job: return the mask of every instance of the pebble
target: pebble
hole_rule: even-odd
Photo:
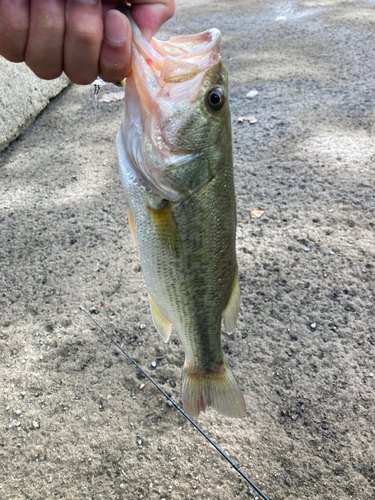
[[[157,365],[155,361],[153,361],[152,363],[151,361],[151,366],[152,368],[156,368]]]
[[[124,484],[120,484],[119,488],[120,486],[120,489],[124,489],[125,487],[125,485]]]
[[[138,445],[141,445],[142,444],[142,440],[141,439],[137,441]]]
[[[247,98],[252,98],[256,97],[259,93],[256,89],[253,89],[249,91],[246,95]]]
[[[370,372],[369,375],[369,377],[374,377],[374,373],[372,372]]]
[[[240,117],[237,119],[238,123],[244,123],[242,122],[247,121],[251,124],[253,124],[257,123],[257,119],[255,117],[251,116],[246,116],[248,117]]]
[[[173,407],[173,403],[171,401],[167,400],[166,402],[166,406],[171,407]]]
[[[335,255],[335,252],[334,251],[330,251],[329,254],[331,255]]]
[[[305,252],[309,252],[312,250],[309,248],[305,248],[304,250]]]
[[[72,179],[77,179],[77,176],[76,175],[72,175]]]
[[[366,269],[362,269],[362,272],[365,273],[368,271]]]
[[[14,425],[17,427],[19,427],[21,425],[20,422],[18,422]]]
[[[15,412],[16,415],[20,415],[21,413],[21,411],[17,410]]]
[[[146,327],[146,325],[144,324],[140,324],[139,327],[140,330],[144,330]]]
[[[314,329],[318,326],[317,325],[316,323],[313,323],[309,326],[312,326],[310,327]]]
[[[20,447],[21,447],[21,444],[19,443],[15,446]]]
[[[250,494],[251,496],[254,495],[254,491],[253,488],[250,487],[247,492],[249,496]]]
[[[324,424],[320,427],[324,430],[328,430],[329,428],[330,427],[326,424]]]

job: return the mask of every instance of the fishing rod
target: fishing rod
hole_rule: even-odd
[[[104,329],[82,306],[80,308],[112,342],[128,359],[167,399],[193,426],[220,454],[242,477],[264,500],[269,500],[267,496],[256,486],[234,462],[221,450],[219,446],[215,444],[207,434],[184,412],[184,410],[177,405],[172,398],[167,395],[163,390],[134,360]]]

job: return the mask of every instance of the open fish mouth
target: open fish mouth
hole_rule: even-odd
[[[143,37],[136,25],[132,22],[133,35],[132,50],[132,74],[126,79],[125,96],[125,118],[120,133],[122,137],[127,156],[137,176],[146,186],[163,198],[172,201],[177,201],[187,196],[210,177],[210,173],[204,172],[192,187],[180,186],[179,180],[170,173],[180,165],[185,169],[190,162],[196,172],[200,167],[196,165],[217,141],[218,137],[212,139],[208,138],[205,143],[194,144],[189,138],[196,120],[200,120],[205,109],[204,96],[208,88],[212,86],[209,75],[222,66],[219,52],[221,36],[219,30],[212,29],[196,35],[174,37],[167,41],[160,41],[154,38],[149,42]]]

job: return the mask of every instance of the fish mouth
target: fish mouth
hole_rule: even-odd
[[[144,73],[144,76],[150,76],[150,70],[158,80],[158,84],[183,83],[194,78],[198,74],[203,72],[215,64],[219,57],[219,53],[221,37],[219,30],[214,28],[199,34],[173,37],[167,41],[160,41],[153,38],[150,43],[145,40],[138,30],[135,30],[133,37],[133,46],[132,50],[133,60],[132,69],[138,73]]]

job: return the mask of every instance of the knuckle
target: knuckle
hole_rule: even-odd
[[[77,25],[73,35],[75,40],[80,44],[86,46],[94,46],[100,43],[102,41],[98,35],[98,30],[96,26],[84,25]]]

